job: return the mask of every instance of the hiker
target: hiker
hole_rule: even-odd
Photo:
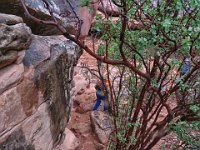
[[[185,58],[185,59],[182,66],[181,65],[181,69],[180,76],[182,76],[189,72],[191,67],[190,60],[189,58]]]
[[[108,89],[106,85],[106,82],[103,83],[105,84],[99,84],[95,85],[96,93],[96,98],[97,96],[96,102],[93,108],[93,110],[97,110],[99,107],[101,103],[101,101],[104,101],[104,111],[108,111],[109,102],[108,101]],[[105,79],[104,81],[106,81]]]

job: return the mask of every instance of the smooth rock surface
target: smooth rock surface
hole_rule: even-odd
[[[13,85],[19,82],[23,77],[24,68],[23,64],[16,65],[14,64],[12,65],[11,65],[5,68],[1,69],[0,70],[0,94],[1,94],[6,90],[7,90]]]
[[[18,56],[18,55],[17,51],[9,51],[5,54],[0,56],[0,69],[11,64],[17,60]]]
[[[1,119],[0,126],[0,133],[1,133],[5,130],[9,130],[7,129],[12,128],[23,121],[26,117],[25,112],[24,114],[23,108],[21,104],[21,97],[19,93],[17,92],[17,88],[15,87],[6,91],[2,94],[0,96],[0,102],[1,100],[0,109],[0,121]],[[0,138],[1,140],[1,136]],[[1,142],[0,144],[1,146]]]
[[[22,50],[18,52],[18,57],[15,63],[18,64],[22,63],[23,59],[25,55],[25,50]]]
[[[38,94],[39,96],[38,92],[38,88],[37,90],[35,83],[34,85],[34,81],[31,78],[31,73],[24,75],[24,78],[22,82],[16,86],[17,88],[17,92],[20,94],[21,98],[21,105],[25,114],[27,115],[25,116],[29,116],[33,115],[33,114],[36,110],[38,106],[38,100],[39,102],[38,97],[39,99]],[[30,80],[29,78],[30,76]]]
[[[43,150],[52,149],[53,145],[53,143],[51,133],[51,125],[49,113],[48,111],[49,107],[47,103],[42,103],[38,108],[36,113],[25,120],[22,124],[22,130],[25,135],[27,143],[32,143],[30,144],[34,145],[35,150]]]

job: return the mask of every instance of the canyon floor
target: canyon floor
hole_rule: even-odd
[[[84,73],[84,68],[83,70],[82,66],[86,66],[90,68],[96,69],[96,59],[95,59],[87,53],[85,52],[84,51],[74,71],[75,90],[74,93],[75,95],[73,99],[74,100],[73,104],[72,113],[71,119],[67,127],[67,128],[71,130],[79,140],[80,142],[80,146],[79,144],[78,150],[88,150],[105,149],[105,146],[104,146],[99,142],[97,137],[92,129],[90,119],[90,114],[92,110],[88,110],[87,112],[80,110],[81,109],[79,103],[87,105],[89,105],[85,107],[90,107],[87,109],[91,109],[95,102],[96,97],[95,93],[95,89],[94,87],[97,80],[95,79],[91,79],[91,77],[87,77],[87,73]],[[92,42],[90,38],[88,37],[86,41],[89,46],[92,47]],[[91,80],[91,83],[89,83],[89,80]]]

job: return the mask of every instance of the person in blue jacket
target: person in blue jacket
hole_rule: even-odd
[[[182,66],[181,65],[181,69],[180,76],[182,76],[189,72],[191,67],[190,60],[189,58],[185,58],[185,59]]]
[[[97,110],[99,107],[101,103],[101,101],[104,101],[104,111],[107,111],[108,109],[108,98],[106,94],[101,88],[101,86],[97,84],[96,86],[95,84],[96,94],[96,98],[97,96],[96,102],[93,108],[93,110]]]

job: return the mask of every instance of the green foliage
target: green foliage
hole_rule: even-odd
[[[126,138],[124,138],[125,132],[124,130],[120,132],[116,135],[119,141],[123,143],[127,142],[126,141]]]
[[[191,78],[185,83],[184,76],[180,77],[179,73],[184,57],[191,58],[191,47],[195,48],[196,52],[200,54],[200,45],[199,38],[200,30],[199,26],[200,22],[200,14],[198,9],[200,9],[200,0],[195,0],[185,1],[179,0],[167,1],[161,0],[155,7],[150,0],[135,2],[137,1],[127,0],[122,4],[120,0],[115,0],[119,5],[126,5],[126,7],[119,7],[118,9],[121,14],[117,20],[113,21],[115,18],[106,16],[105,18],[101,15],[96,15],[96,22],[93,29],[101,33],[100,40],[104,42],[98,46],[97,54],[104,57],[108,54],[108,59],[123,61],[122,57],[122,53],[124,54],[128,62],[136,69],[148,74],[152,74],[153,77],[149,79],[148,83],[149,87],[147,89],[143,88],[147,80],[129,68],[128,75],[127,74],[123,76],[123,84],[121,88],[123,88],[128,91],[127,102],[127,106],[122,111],[120,107],[120,98],[118,97],[114,100],[117,111],[116,120],[118,133],[116,136],[119,142],[126,147],[127,143],[133,146],[136,145],[140,145],[139,141],[136,137],[144,137],[142,136],[134,136],[136,130],[140,130],[143,126],[149,127],[152,121],[150,121],[146,125],[139,122],[128,122],[140,106],[142,111],[148,111],[141,113],[136,120],[141,120],[145,119],[145,115],[151,116],[152,113],[157,105],[156,102],[160,100],[162,105],[164,103],[168,104],[168,100],[172,98],[173,93],[169,93],[177,83],[178,90],[183,91],[187,91],[190,95],[188,96],[190,100],[187,107],[183,106],[184,109],[189,109],[191,114],[193,113],[200,117],[200,109],[199,105],[191,105],[195,100],[195,98],[191,96],[200,82]],[[191,122],[183,121],[176,122],[171,124],[171,130],[176,133],[181,140],[194,147],[198,145],[196,143],[192,138],[189,132],[193,129],[198,130],[200,122],[196,120]],[[132,129],[133,134],[127,138],[125,137],[126,131]],[[124,22],[124,18],[127,19],[125,31],[122,33]],[[162,91],[159,93],[153,92],[152,88]],[[89,2],[88,0],[84,0],[83,4],[87,6]],[[133,29],[129,29],[129,24],[133,24]],[[146,104],[138,104],[139,100],[144,102]],[[152,69],[153,63],[157,63],[154,67],[155,71]],[[158,58],[158,62],[154,62],[155,58]],[[128,121],[124,121],[124,118],[128,118]],[[149,109],[143,109],[143,107],[147,107]],[[162,100],[158,99],[162,96]],[[139,116],[144,115],[143,117]]]
[[[81,7],[88,6],[89,6],[89,4],[93,1],[91,0],[81,0],[80,5]]]
[[[193,121],[192,124],[192,129],[194,130],[198,130],[196,131],[200,130],[200,121]]]
[[[191,107],[190,105],[190,110],[191,110],[195,113],[199,111],[200,109],[200,107],[197,105],[192,105]]]
[[[189,133],[189,132],[191,128],[191,127],[187,122],[183,121],[180,121],[176,123],[172,123],[171,126],[171,130],[175,132],[180,140],[184,141],[185,142],[193,147],[196,147],[197,145],[197,144],[194,139],[193,139]]]
[[[190,132],[193,130],[199,131],[200,129],[200,121],[198,120],[194,121],[193,121],[189,123],[185,121],[180,121],[175,123],[171,123],[171,127],[170,125],[171,130],[175,132],[180,140],[184,141],[185,142],[194,148],[199,147],[200,145],[200,143],[197,142],[194,138],[195,137],[192,137]],[[200,105],[192,105],[191,104],[190,109],[193,113],[196,113],[200,118]]]
[[[133,136],[130,137],[131,141],[131,143],[130,141],[131,145],[135,145],[137,141],[137,139]]]
[[[134,127],[138,127],[142,125],[138,122],[134,123],[128,122],[127,125],[128,128]]]
[[[179,84],[180,89],[185,90],[185,89],[190,87],[188,84],[183,82],[182,78],[179,78],[174,81]]]
[[[80,4],[78,5],[81,7],[87,6],[89,13],[93,13],[94,10],[93,9],[89,4],[93,3],[92,2],[92,0],[81,0]]]
[[[152,86],[155,87],[159,87],[159,85],[156,80],[152,80],[151,83]]]
[[[162,22],[162,26],[167,29],[169,29],[171,25],[171,20],[168,18],[167,18]]]
[[[98,48],[97,52],[99,56],[103,56],[105,53],[105,49],[106,49],[104,44],[100,44],[98,47]]]
[[[165,150],[165,145],[162,145],[161,148],[161,150]]]

